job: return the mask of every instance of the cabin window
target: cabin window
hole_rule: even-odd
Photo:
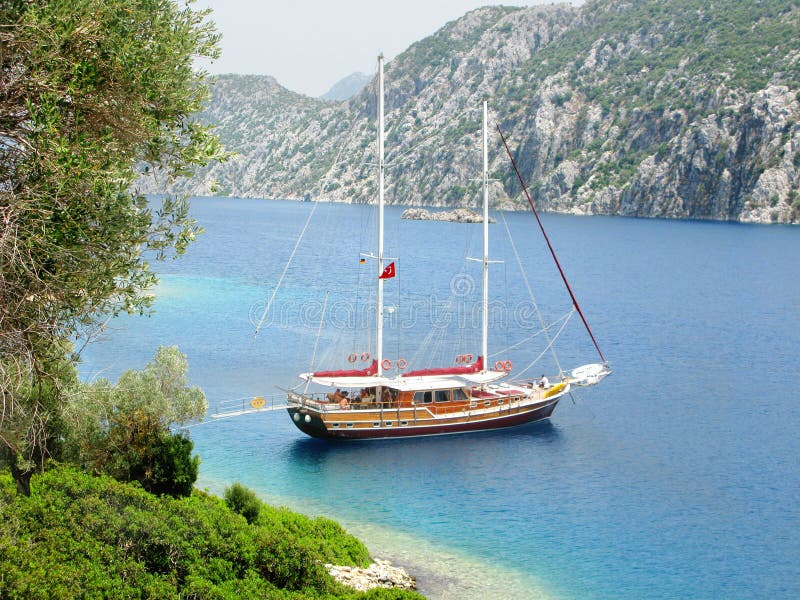
[[[334,428],[338,428],[339,427],[339,423],[332,423],[332,427]]]
[[[390,427],[394,424],[393,423],[392,421],[385,421],[384,424],[385,426]]]
[[[348,428],[352,428],[354,427],[354,423],[347,423],[346,426]]]
[[[448,402],[452,399],[450,394],[451,390],[436,390],[435,395],[435,402]]]
[[[414,404],[426,404],[432,402],[432,391],[417,391],[414,396]]]
[[[373,427],[376,428],[380,427],[380,422],[373,422]]]
[[[408,421],[400,421],[400,426],[408,426]]]
[[[467,396],[465,392],[462,388],[458,388],[453,390],[453,399],[456,401],[463,401],[467,400]]]

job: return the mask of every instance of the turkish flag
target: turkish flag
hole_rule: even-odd
[[[379,279],[386,279],[395,277],[396,274],[395,269],[395,263],[393,262],[386,266],[382,273],[379,277]]]

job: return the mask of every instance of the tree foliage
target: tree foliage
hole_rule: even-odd
[[[157,209],[131,187],[143,172],[171,178],[188,173],[194,167],[224,156],[210,128],[191,120],[208,95],[206,74],[194,70],[195,57],[216,58],[218,37],[204,12],[167,0],[0,0],[0,402],[0,437],[22,469],[46,456],[46,435],[41,434],[52,417],[54,408],[29,393],[47,379],[58,393],[61,381],[50,368],[50,356],[76,335],[88,335],[112,314],[147,311],[153,299],[147,292],[156,282],[146,259],[181,253],[200,230],[189,216],[186,200],[167,196]]]
[[[189,495],[198,473],[199,458],[191,456],[193,444],[188,438],[173,432],[173,428],[201,419],[205,414],[207,406],[205,396],[199,388],[187,386],[186,373],[188,367],[185,355],[174,347],[159,347],[153,360],[141,371],[125,371],[115,385],[104,379],[78,387],[66,398],[63,413],[65,440],[63,458],[97,474],[104,473],[123,481],[139,481],[146,490],[159,494]]]

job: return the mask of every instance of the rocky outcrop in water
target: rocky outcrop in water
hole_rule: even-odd
[[[446,211],[429,211],[423,208],[408,208],[401,215],[401,219],[414,220],[425,220],[442,221],[466,223],[483,223],[483,215],[470,209],[462,208]],[[496,221],[493,217],[489,217],[489,223],[495,223]]]
[[[387,203],[415,206],[476,207],[480,204],[480,102],[489,97],[492,121],[501,125],[536,204],[542,209],[577,214],[614,214],[644,217],[712,219],[767,223],[800,223],[800,52],[796,43],[800,12],[793,1],[709,3],[698,0],[593,0],[580,7],[557,5],[523,8],[489,7],[472,11],[410,48],[386,65]],[[358,203],[375,202],[375,102],[374,83],[353,98],[339,103],[324,102],[288,92],[270,77],[220,76],[203,119],[218,123],[221,139],[237,156],[226,164],[214,165],[172,188],[177,192],[273,198],[301,198],[309,192],[315,198]],[[490,143],[491,198],[503,208],[524,207],[520,187],[494,131]],[[143,191],[158,193],[165,188],[143,178]]]

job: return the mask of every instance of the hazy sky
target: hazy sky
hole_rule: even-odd
[[[213,19],[222,35],[222,58],[207,67],[212,73],[265,74],[274,76],[281,84],[290,89],[313,96],[321,95],[340,79],[356,71],[371,73],[376,70],[376,56],[382,51],[388,61],[413,43],[433,33],[446,23],[477,7],[496,4],[523,5],[549,4],[540,0],[361,0],[198,0],[193,5],[194,9],[209,8],[214,10]]]

